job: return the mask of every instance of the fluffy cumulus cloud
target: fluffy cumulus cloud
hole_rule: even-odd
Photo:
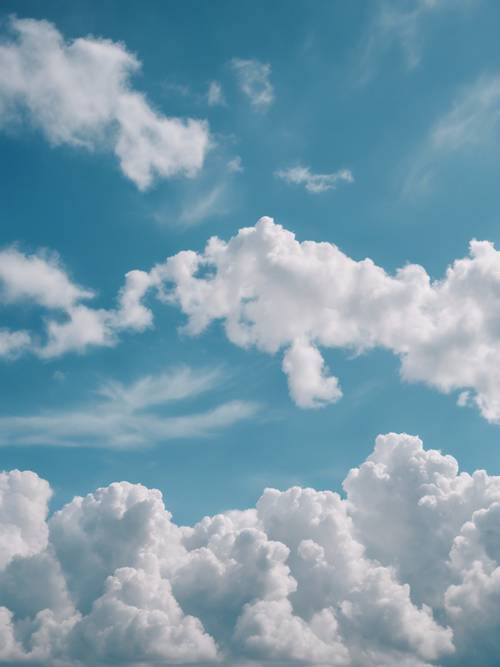
[[[241,90],[250,101],[251,105],[257,110],[262,111],[266,110],[274,101],[274,89],[270,80],[271,70],[270,64],[261,62],[255,59],[245,59],[235,58],[231,60],[230,65],[236,76]]]
[[[293,233],[263,217],[254,227],[243,228],[227,242],[212,237],[203,252],[183,251],[143,275],[144,294],[152,286],[163,301],[177,305],[187,317],[185,331],[192,335],[200,334],[214,321],[222,321],[228,340],[241,347],[255,346],[262,351],[272,354],[284,349],[283,369],[288,377],[290,392],[297,404],[303,407],[316,407],[339,400],[341,393],[340,383],[329,373],[319,348],[337,348],[358,354],[377,347],[388,349],[401,359],[401,376],[406,380],[424,382],[446,393],[461,390],[459,404],[475,404],[487,420],[500,423],[500,333],[498,312],[500,307],[500,254],[490,242],[471,241],[469,256],[455,261],[441,280],[433,281],[421,265],[408,264],[391,275],[368,258],[357,262],[331,243],[299,242]]]
[[[352,174],[349,169],[342,169],[334,173],[318,174],[313,173],[308,167],[301,166],[298,166],[276,171],[275,175],[279,178],[290,184],[303,185],[307,191],[313,194],[319,194],[331,189],[335,189],[340,182],[351,183],[354,181]]]
[[[378,437],[374,451],[360,467],[350,471],[344,483],[345,494],[297,487],[282,491],[266,489],[254,508],[208,516],[192,527],[175,525],[159,491],[121,481],[71,501],[47,520],[50,486],[31,472],[2,473],[0,484],[0,664],[24,664],[82,666],[123,662],[134,665],[172,664],[279,665],[303,664],[354,667],[431,667],[496,666],[499,652],[500,584],[500,479],[480,470],[472,475],[459,472],[456,459],[425,448],[417,437],[391,434]]]
[[[152,314],[140,303],[139,296],[143,295],[143,273],[133,271],[127,274],[123,288],[118,296],[116,308],[108,310],[93,308],[87,304],[95,295],[94,291],[80,287],[74,283],[56,255],[41,251],[28,255],[13,246],[0,250],[0,304],[4,307],[27,304],[39,310],[44,316],[44,334],[21,330],[15,331],[0,329],[0,357],[10,358],[29,351],[42,358],[56,357],[70,351],[82,352],[91,346],[113,346],[116,342],[118,332],[125,330],[142,331],[152,325]]]
[[[0,43],[0,127],[18,123],[22,117],[41,130],[52,145],[64,144],[88,149],[110,150],[115,153],[123,173],[141,189],[148,188],[155,178],[166,178],[178,174],[193,176],[201,168],[210,143],[208,128],[205,122],[191,119],[169,118],[154,110],[143,95],[132,88],[130,78],[140,67],[139,61],[122,44],[87,36],[67,43],[54,25],[45,21],[13,18],[10,22],[10,32]]]
[[[184,330],[189,335],[199,335],[214,321],[222,322],[228,340],[243,348],[253,346],[269,354],[284,351],[282,367],[288,379],[290,394],[299,407],[312,408],[335,402],[343,395],[340,382],[329,370],[321,354],[321,348],[335,348],[358,354],[377,348],[388,349],[400,358],[402,379],[424,382],[443,392],[456,392],[459,406],[475,405],[487,420],[500,424],[500,254],[489,241],[471,241],[469,256],[454,261],[440,280],[433,281],[421,265],[408,264],[391,275],[370,259],[354,260],[330,243],[297,240],[294,234],[265,217],[253,227],[243,228],[227,242],[212,237],[203,252],[183,251],[147,271],[135,270],[128,272],[113,309],[96,309],[87,304],[94,293],[73,283],[57,258],[43,253],[26,255],[12,247],[0,252],[0,302],[7,306],[27,301],[43,310],[46,330],[43,335],[22,331],[0,331],[0,353],[7,357],[29,350],[45,359],[71,351],[82,351],[92,346],[113,345],[124,330],[140,332],[154,325],[151,304],[159,301],[176,306],[188,317]],[[147,294],[155,298],[145,305]]]

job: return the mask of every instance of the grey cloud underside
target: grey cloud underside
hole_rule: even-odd
[[[92,308],[93,292],[74,284],[56,257],[40,253],[28,256],[13,247],[0,251],[0,302],[13,305],[27,301],[46,312],[44,336],[25,331],[0,331],[0,355],[12,358],[27,351],[47,359],[72,351],[82,352],[93,346],[116,345],[124,331],[141,332],[155,325],[153,309],[159,302],[179,308],[188,318],[184,330],[188,335],[199,335],[213,322],[221,322],[229,342],[246,349],[253,346],[269,355],[284,351],[282,365],[293,401],[302,408],[317,408],[341,399],[341,383],[326,367],[320,348],[342,349],[358,355],[376,348],[388,349],[400,358],[402,379],[423,382],[445,393],[460,392],[458,402],[460,406],[475,405],[489,422],[500,423],[500,254],[489,241],[471,241],[469,256],[452,262],[442,279],[433,281],[421,265],[409,264],[390,274],[369,259],[353,260],[333,244],[297,240],[294,234],[265,217],[253,227],[243,228],[227,242],[212,237],[203,252],[183,251],[148,270],[129,270],[114,309]],[[146,294],[153,297],[151,307],[144,304]]]
[[[159,491],[121,481],[74,500],[47,519],[50,486],[34,473],[14,471],[0,474],[0,664],[81,667],[111,664],[151,665],[162,664],[284,665],[297,664],[360,667],[496,666],[500,647],[500,479],[480,470],[472,475],[459,473],[456,459],[425,448],[417,437],[391,434],[378,437],[373,454],[345,478],[345,499],[333,492],[296,487],[283,491],[267,488],[254,508],[207,517],[191,528],[174,524]]]

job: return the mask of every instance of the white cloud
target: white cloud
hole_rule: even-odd
[[[419,439],[406,434],[378,436],[375,450],[359,468],[352,469],[344,483],[345,499],[335,492],[296,487],[283,491],[267,488],[253,509],[207,516],[193,527],[178,527],[165,507],[161,492],[122,481],[73,500],[46,521],[49,486],[32,473],[4,473],[0,480],[0,524],[0,553],[9,555],[0,564],[0,660],[9,665],[30,661],[45,666],[83,667],[115,661],[139,665],[219,662],[224,665],[327,665],[361,667],[468,667],[472,664],[496,667],[500,644],[500,531],[500,479],[485,472],[460,473],[455,459],[424,447]],[[23,537],[12,541],[13,533]]]
[[[308,341],[296,339],[286,352],[283,359],[283,370],[288,377],[288,383],[291,397],[297,405],[303,408],[312,408],[335,402],[342,397],[342,392],[339,386],[337,378],[333,376],[328,376],[328,370],[318,349],[312,345]]]
[[[322,174],[313,174],[308,167],[297,166],[282,170],[275,171],[275,175],[286,182],[292,184],[304,185],[307,191],[313,194],[318,194],[337,187],[338,182],[353,183],[354,180],[351,172],[347,169],[342,169],[334,173]]]
[[[207,96],[208,106],[225,106],[226,103],[221,84],[217,81],[211,81],[209,84]]]
[[[34,473],[15,470],[10,472],[0,472],[0,569],[4,568],[15,556],[29,556],[42,550],[46,547],[48,536],[46,521],[48,510],[48,502],[52,493],[48,483],[40,478]]]
[[[214,389],[221,381],[221,372],[214,370],[200,370],[196,372],[185,366],[154,376],[146,376],[127,386],[117,382],[108,382],[97,389],[97,398],[79,407],[19,416],[0,416],[0,445],[37,445],[106,447],[120,449],[146,447],[173,439],[207,436],[257,414],[257,406],[248,402],[232,400],[205,411],[174,416],[165,414],[165,409],[170,403],[196,396]]]
[[[177,174],[193,176],[200,170],[210,143],[208,125],[202,120],[169,118],[155,111],[148,103],[144,95],[133,90],[129,79],[140,67],[140,61],[121,44],[93,37],[79,38],[67,44],[54,25],[46,21],[13,18],[10,22],[11,38],[5,38],[0,45],[0,125],[8,125],[24,117],[43,132],[52,145],[66,144],[91,150],[112,150],[117,157],[123,173],[142,190],[150,186],[155,178],[167,178]]]
[[[29,349],[31,342],[31,338],[28,332],[24,331],[10,331],[6,329],[0,329],[0,358],[8,359],[12,359],[19,356]]]
[[[83,289],[73,283],[59,265],[57,256],[51,256],[46,253],[41,253],[37,255],[26,256],[14,248],[7,248],[0,252],[0,276],[1,298],[4,303],[11,303],[22,300],[33,301],[46,308],[69,309],[77,301],[91,298],[93,295],[92,291]]]
[[[116,344],[118,332],[125,330],[143,331],[152,325],[152,314],[139,302],[151,280],[145,272],[131,271],[126,275],[124,286],[118,296],[118,305],[116,309],[95,309],[82,303],[96,297],[94,292],[79,286],[72,281],[56,255],[42,251],[29,255],[11,247],[0,251],[0,305],[20,305],[24,303],[41,309],[44,315],[45,335],[41,337],[33,332],[0,330],[0,357],[11,358],[30,351],[43,358],[51,358],[73,351],[82,352],[91,346],[110,346]]]
[[[92,611],[75,627],[73,640],[86,648],[84,660],[89,664],[107,659],[120,660],[129,664],[139,662],[175,664],[216,661],[218,657],[217,647],[212,637],[205,633],[203,626],[198,619],[184,614],[172,594],[170,584],[157,573],[149,573],[129,567],[118,568],[106,581],[104,594],[93,603]]]
[[[261,62],[255,59],[243,59],[235,58],[231,60],[230,64],[237,78],[240,87],[242,91],[249,99],[254,108],[261,111],[265,110],[271,105],[274,100],[274,90],[270,80],[271,70],[270,64]]]
[[[115,309],[94,309],[79,302],[93,293],[74,284],[55,259],[39,255],[26,256],[11,250],[4,251],[17,270],[0,271],[0,301],[12,303],[28,299],[47,309],[46,336],[42,342],[30,332],[5,332],[4,356],[30,350],[44,359],[98,345],[113,345],[123,330],[141,331],[153,326],[153,310],[143,302],[150,291],[157,300],[178,306],[188,319],[184,329],[189,335],[200,335],[212,321],[222,321],[228,340],[241,347],[253,346],[271,355],[284,350],[283,370],[287,373],[291,396],[301,407],[316,407],[337,401],[343,395],[337,377],[329,375],[320,353],[321,348],[341,349],[358,354],[380,347],[391,351],[401,359],[401,373],[403,380],[424,382],[443,392],[468,392],[466,401],[459,399],[460,405],[476,405],[485,419],[500,424],[500,330],[497,314],[500,308],[500,253],[487,241],[471,241],[469,256],[454,261],[441,280],[432,281],[422,265],[406,265],[390,275],[368,258],[357,262],[330,243],[298,242],[293,234],[268,218],[262,218],[255,227],[243,228],[227,242],[212,237],[203,252],[183,251],[148,271],[129,271]],[[42,282],[50,275],[49,288],[40,293],[37,276]]]
[[[337,348],[359,353],[378,347],[390,350],[401,359],[401,373],[404,380],[425,382],[443,392],[469,390],[471,399],[488,421],[500,422],[500,345],[498,319],[500,304],[500,254],[490,242],[471,241],[469,256],[452,263],[442,280],[433,282],[421,265],[407,265],[390,275],[370,260],[354,261],[331,243],[298,242],[293,234],[268,218],[262,218],[255,227],[241,229],[228,243],[212,237],[202,254],[184,250],[150,271],[150,286],[158,288],[160,299],[178,306],[188,317],[185,332],[198,335],[213,321],[222,321],[228,340],[241,347],[255,346],[271,355],[285,348],[284,369],[288,376],[291,395],[299,405],[313,407],[338,400],[342,393],[335,377],[327,375],[317,348]]]

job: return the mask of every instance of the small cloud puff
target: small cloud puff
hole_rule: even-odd
[[[297,166],[282,170],[275,171],[275,175],[279,178],[290,184],[295,184],[304,185],[307,191],[313,194],[319,194],[331,189],[335,189],[340,182],[353,183],[354,179],[350,170],[346,169],[342,169],[334,173],[322,174],[313,174],[308,167]]]
[[[231,60],[230,65],[236,76],[241,90],[248,98],[255,109],[259,111],[264,111],[274,102],[274,89],[270,81],[271,69],[270,64],[261,62],[255,59],[245,59],[235,58]]]
[[[217,81],[211,81],[209,84],[207,96],[207,101],[209,106],[225,106],[226,103],[221,84]]]

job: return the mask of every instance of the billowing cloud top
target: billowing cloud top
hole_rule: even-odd
[[[346,499],[333,492],[296,487],[283,491],[267,489],[253,509],[208,516],[192,527],[177,527],[164,505],[160,492],[122,481],[73,500],[46,521],[50,486],[33,473],[16,471],[0,474],[0,660],[5,664],[65,665],[78,667],[121,662],[136,665],[169,664],[279,665],[302,664],[359,667],[453,665],[494,667],[499,652],[500,582],[500,479],[480,471],[473,474],[459,473],[455,458],[424,449],[418,437],[392,434],[378,437],[373,454],[345,480]]]
[[[10,23],[12,38],[0,42],[0,127],[19,120],[19,112],[41,130],[53,145],[66,144],[92,149],[112,150],[118,158],[122,172],[142,190],[150,186],[155,177],[165,178],[178,174],[193,175],[201,168],[210,143],[207,123],[203,121],[165,117],[150,106],[143,94],[134,91],[130,84],[130,76],[139,69],[140,63],[122,44],[103,39],[79,38],[67,44],[54,25],[46,21],[13,18]]]

